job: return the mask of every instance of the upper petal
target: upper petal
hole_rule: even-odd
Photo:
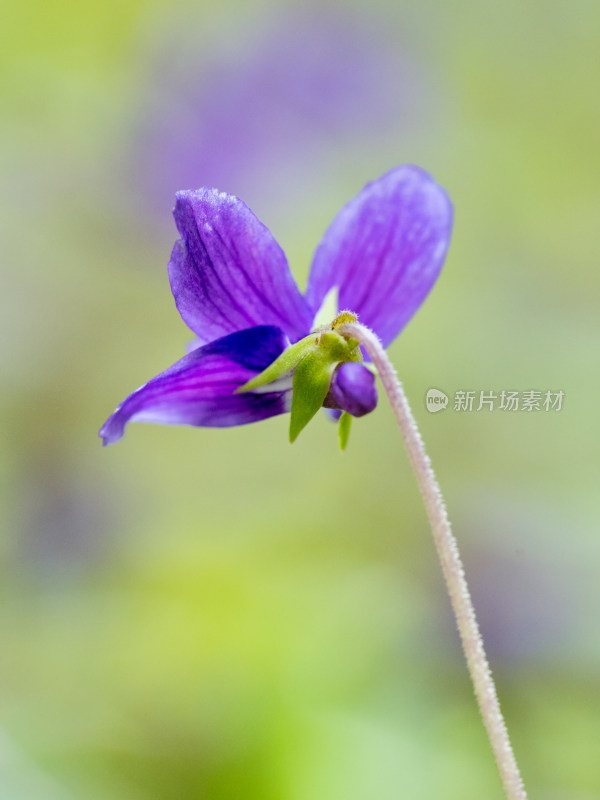
[[[120,440],[127,422],[136,421],[214,427],[225,427],[249,423],[289,411],[291,386],[272,392],[234,394],[235,390],[276,359],[289,342],[281,330],[273,326],[260,326],[229,335],[193,351],[131,394],[109,418],[99,432],[105,445]]]
[[[357,313],[361,322],[373,329],[386,347],[407,323],[423,301],[438,277],[449,245],[452,223],[452,206],[446,193],[426,172],[415,166],[401,166],[370,183],[338,213],[316,250],[305,295],[312,310],[317,311],[329,291],[335,287],[339,287],[339,308],[347,308]]]
[[[174,217],[182,238],[175,243],[169,266],[169,278],[177,307],[183,319],[204,343],[224,335],[258,325],[275,325],[282,329],[293,342],[308,333],[311,317],[306,302],[295,283],[282,250],[269,231],[241,200],[231,195],[207,187],[194,191],[177,192]]]

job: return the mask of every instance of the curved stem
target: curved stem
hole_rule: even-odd
[[[456,542],[452,532],[441,492],[402,386],[378,337],[367,327],[355,322],[343,324],[336,328],[342,335],[356,338],[366,350],[378,372],[403,436],[410,460],[423,498],[462,642],[476,697],[496,761],[506,796],[510,800],[526,800],[526,794],[500,708],[494,683],[487,660]]]

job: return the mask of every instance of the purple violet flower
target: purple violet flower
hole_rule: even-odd
[[[161,215],[154,223],[162,226],[164,210],[178,187],[205,185],[234,187],[235,193],[260,199],[264,208],[272,205],[291,182],[295,180],[298,196],[315,181],[329,158],[332,145],[357,150],[366,139],[375,147],[384,145],[392,130],[396,147],[399,137],[416,136],[435,116],[434,93],[429,90],[427,64],[406,42],[391,43],[387,32],[372,13],[341,14],[336,1],[317,4],[286,4],[263,24],[246,26],[235,47],[219,46],[218,38],[206,47],[198,48],[196,30],[187,17],[183,26],[165,27],[150,54],[149,71],[143,78],[123,173],[138,188],[136,208]]]
[[[400,166],[368,185],[337,214],[316,250],[304,297],[296,286],[283,252],[270,232],[237,197],[208,188],[177,193],[174,215],[181,239],[176,242],[169,265],[170,284],[180,315],[196,336],[195,349],[130,395],[99,430],[105,445],[120,440],[129,421],[221,427],[245,424],[291,411],[294,370],[313,375],[303,355],[293,358],[293,354],[307,351],[302,341],[319,325],[319,312],[338,298],[339,307],[350,310],[388,346],[415,313],[438,278],[448,247],[452,223],[452,207],[447,195],[425,171],[413,166]],[[324,362],[320,354],[318,367],[326,370],[317,376],[320,383],[318,403],[358,417],[374,409],[377,399],[373,375],[363,363],[358,348],[341,354],[330,324],[318,338],[331,339]],[[338,314],[337,302],[330,310],[330,320]],[[268,382],[259,375],[267,370]],[[276,371],[274,361],[285,366]]]

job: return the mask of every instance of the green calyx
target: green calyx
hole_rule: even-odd
[[[279,379],[291,375],[305,355],[318,345],[319,335],[313,333],[294,344],[286,348],[277,359],[268,366],[265,370],[237,389],[235,393],[243,393],[259,389]]]
[[[261,373],[236,390],[240,393],[259,390],[280,379],[293,375],[291,416],[289,433],[290,441],[294,441],[302,430],[322,406],[327,395],[335,370],[339,364],[350,361],[363,361],[357,340],[344,337],[333,329],[326,329],[311,334],[288,348],[271,364]],[[340,435],[340,445],[346,446],[347,432],[345,436]]]
[[[341,363],[349,361],[362,361],[362,356],[356,340],[347,340],[335,331],[328,331],[320,334],[317,346],[305,354],[294,372],[292,402],[289,436],[292,443],[302,430],[322,406],[328,392],[335,369]]]
[[[346,448],[350,432],[352,417],[348,412],[344,411],[339,419],[338,428],[339,445],[341,450],[345,450]]]

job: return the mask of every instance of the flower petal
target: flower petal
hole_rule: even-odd
[[[401,166],[370,183],[340,211],[325,234],[315,253],[305,297],[314,313],[319,308],[328,292],[335,287],[339,287],[339,308],[347,308],[358,314],[360,322],[372,328],[387,347],[417,310],[437,279],[449,245],[452,223],[452,206],[446,193],[425,171],[413,166]]]
[[[298,289],[291,274],[284,253],[269,231],[241,200],[231,195],[207,187],[194,191],[177,192],[174,217],[182,239],[176,241],[169,265],[169,278],[177,307],[184,321],[204,343],[222,336],[258,325],[275,325],[282,329],[293,342],[309,332],[312,318],[305,300]]]
[[[274,392],[235,394],[235,390],[277,358],[289,342],[281,330],[273,326],[259,326],[243,331],[234,333],[194,350],[129,396],[109,418],[99,432],[105,445],[119,440],[123,436],[125,425],[130,421],[134,421],[214,427],[225,427],[253,422],[289,411],[291,402],[291,384]]]
[[[328,397],[332,404],[356,417],[360,417],[374,410],[377,404],[378,398],[374,374],[362,364],[357,362],[346,362],[341,364],[334,374]]]

